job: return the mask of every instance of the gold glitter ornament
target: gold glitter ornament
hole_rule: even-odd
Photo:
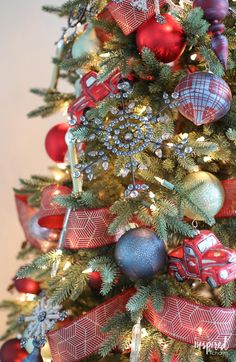
[[[213,217],[219,212],[222,207],[224,202],[225,194],[223,187],[220,181],[212,173],[202,171],[198,171],[188,175],[184,178],[183,183],[185,189],[189,189],[193,186],[199,183],[199,187],[194,190],[191,195],[192,199],[205,213],[211,217]],[[196,213],[188,206],[183,209],[183,214],[187,217],[194,220],[204,220],[204,218]]]

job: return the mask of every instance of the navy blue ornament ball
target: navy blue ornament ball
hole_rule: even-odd
[[[116,245],[115,256],[116,261],[126,276],[132,280],[145,279],[150,279],[158,272],[162,270],[166,263],[167,255],[164,242],[151,230],[143,228],[137,228],[135,229],[131,229],[121,236]]]

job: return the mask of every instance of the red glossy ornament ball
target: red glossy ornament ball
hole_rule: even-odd
[[[89,279],[88,283],[91,289],[96,291],[100,291],[102,284],[101,274],[98,272],[93,272],[89,273]]]
[[[19,340],[17,338],[9,340],[3,344],[0,350],[0,361],[3,362],[22,362],[24,358],[25,358],[29,355],[28,354],[24,349],[21,349]]]
[[[67,123],[62,123],[53,127],[48,133],[45,140],[45,146],[48,156],[54,161],[58,163],[63,163],[67,150],[67,145],[65,141],[65,136],[69,126]]]
[[[155,17],[148,20],[138,28],[136,36],[136,40],[137,46],[140,52],[145,48],[147,48],[154,52],[157,60],[167,63],[171,62],[177,59],[183,52],[185,48],[186,44],[186,36],[182,27],[172,16],[168,14],[164,14],[165,20],[164,25],[156,21]]]
[[[40,284],[40,283],[30,278],[26,278],[22,279],[14,279],[14,283],[15,287],[19,292],[24,293],[34,294],[36,295],[41,291]]]

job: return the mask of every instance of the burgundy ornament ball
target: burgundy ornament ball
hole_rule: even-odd
[[[155,17],[148,20],[138,28],[136,36],[136,40],[137,46],[140,52],[145,48],[147,48],[154,52],[157,59],[162,62],[167,63],[171,62],[177,59],[183,52],[185,48],[186,44],[186,36],[182,27],[171,15],[167,14],[163,14],[166,23],[162,24],[156,21]]]
[[[102,285],[102,281],[100,272],[91,272],[90,274],[89,272],[89,277],[88,284],[92,290],[99,291],[100,291]]]
[[[45,146],[48,156],[54,161],[58,163],[63,163],[67,150],[67,145],[65,141],[65,136],[69,126],[67,123],[62,123],[53,127],[48,133],[45,140]]]
[[[40,283],[30,278],[25,278],[21,279],[14,279],[14,283],[15,287],[19,292],[24,293],[34,294],[36,295],[41,291],[40,284]]]
[[[200,7],[204,13],[204,17],[207,21],[211,23],[211,25],[209,28],[209,32],[213,34],[213,37],[211,42],[211,46],[216,55],[224,67],[224,69],[227,69],[228,53],[228,41],[225,36],[221,35],[225,31],[225,26],[220,23],[227,15],[229,9],[229,5],[228,0],[193,0],[193,7]]]
[[[179,102],[178,109],[181,114],[198,126],[203,124],[207,124],[218,120],[224,116],[229,111],[232,100],[232,93],[227,83],[221,78],[209,72],[195,72],[184,77],[176,87],[175,92],[179,92]]]
[[[203,9],[204,13],[204,18],[210,22],[217,20],[219,21],[225,18],[228,12],[229,6],[228,0],[194,0],[193,3],[193,7],[200,7]]]
[[[166,263],[166,258],[167,256],[164,242],[151,230],[144,228],[134,228],[136,229],[131,229],[121,236],[116,245],[115,256],[116,261],[126,276],[132,280],[145,279],[149,279],[155,276],[155,274],[163,269]]]
[[[7,341],[1,346],[0,353],[0,361],[3,362],[22,362],[24,358],[25,358],[29,355],[28,354],[23,348],[22,350],[20,346],[20,342],[18,339],[14,338]]]

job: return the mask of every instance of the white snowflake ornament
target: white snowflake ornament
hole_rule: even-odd
[[[21,341],[21,345],[24,346],[26,342],[26,337],[35,339],[33,340],[42,341],[41,345],[44,345],[46,341],[46,333],[51,330],[52,330],[58,320],[62,321],[67,317],[67,313],[65,311],[61,311],[61,305],[53,305],[51,300],[44,296],[39,302],[33,311],[32,316],[21,316],[19,319],[19,324],[24,322],[29,323],[25,331],[24,337]]]

